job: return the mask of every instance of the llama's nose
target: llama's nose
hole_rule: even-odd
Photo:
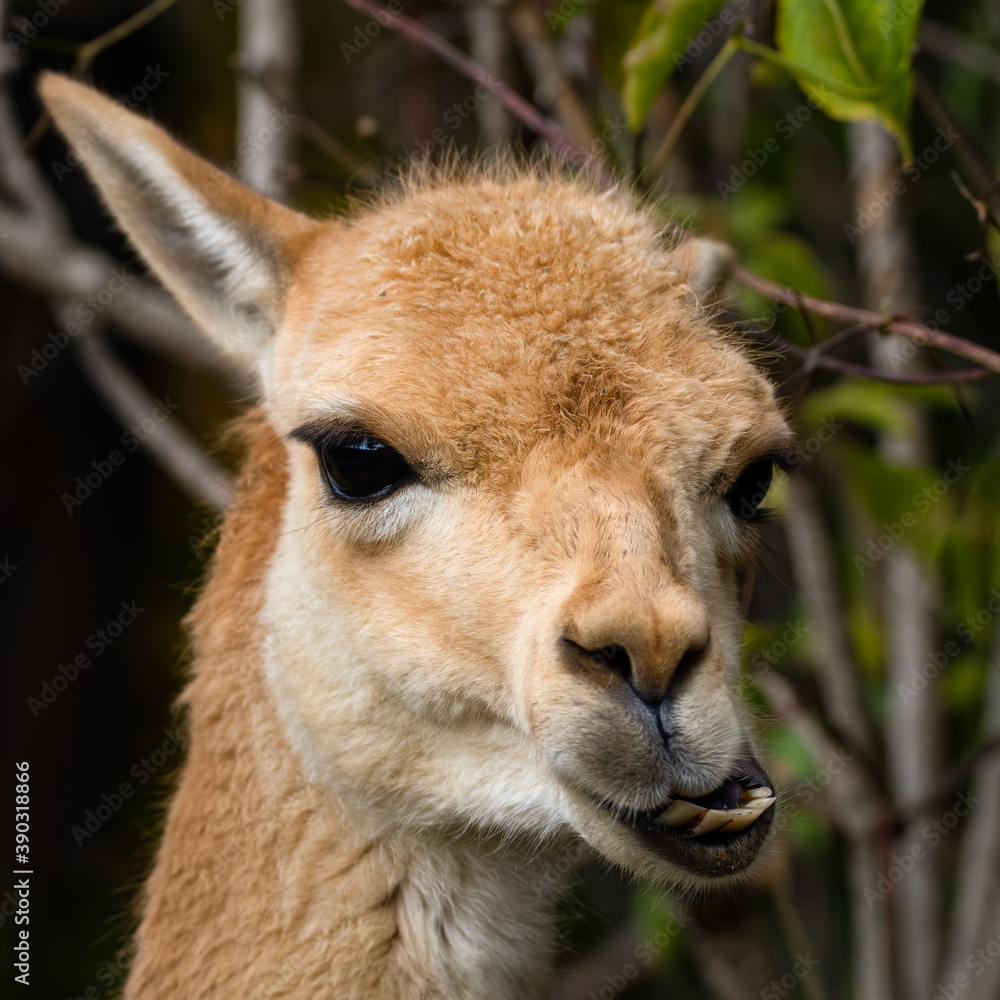
[[[606,595],[595,601],[568,601],[562,633],[563,655],[571,669],[593,672],[599,681],[619,676],[625,679],[639,699],[653,707],[660,705],[671,687],[676,688],[706,660],[710,644],[710,628],[707,612],[701,599],[681,586],[672,586],[642,600],[624,592]]]

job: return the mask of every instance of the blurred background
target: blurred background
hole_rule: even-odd
[[[755,884],[716,900],[686,901],[633,885],[587,860],[565,907],[557,997],[900,998],[1000,998],[1000,445],[997,372],[1000,112],[1000,3],[606,0],[442,2],[394,0],[419,37],[337,0],[158,0],[22,0],[1,4],[0,255],[3,319],[0,408],[7,465],[0,572],[12,759],[31,762],[32,986],[41,997],[94,999],[116,994],[128,969],[134,898],[156,845],[163,798],[182,759],[183,725],[170,709],[185,676],[182,619],[199,587],[235,458],[221,442],[225,425],[248,404],[247,388],[199,344],[110,222],[83,172],[42,116],[34,81],[44,67],[73,73],[161,123],[205,157],[307,212],[336,213],[412,161],[558,142],[600,179],[612,170],[657,204],[667,225],[683,224],[734,245],[740,261],[729,316],[756,345],[801,428],[800,473],[777,481],[769,502],[779,510],[762,567],[745,582],[745,689],[783,796],[778,836]],[[443,38],[546,117],[539,130],[420,41],[420,32]],[[962,337],[951,352],[932,330]]]

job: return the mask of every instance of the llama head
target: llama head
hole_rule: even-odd
[[[289,481],[268,574],[263,665],[291,743],[309,771],[373,829],[409,835],[469,829],[542,840],[580,835],[612,861],[654,880],[693,885],[745,871],[757,854],[772,818],[748,728],[736,694],[740,632],[735,579],[758,539],[755,519],[775,462],[792,439],[767,380],[702,310],[725,257],[710,243],[664,244],[654,220],[622,192],[601,193],[549,170],[514,170],[412,179],[346,220],[314,221],[259,196],[175,144],[157,128],[86,87],[49,75],[41,83],[46,102],[139,251],[206,334],[259,377],[262,410],[287,449]],[[705,833],[722,812],[744,819]],[[713,806],[700,828],[683,827]]]

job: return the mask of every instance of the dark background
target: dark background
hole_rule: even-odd
[[[164,793],[181,758],[176,752],[141,786],[132,769],[160,748],[178,723],[170,708],[183,679],[184,635],[180,623],[192,601],[212,546],[199,544],[214,522],[140,449],[69,514],[61,497],[120,445],[122,428],[83,374],[72,344],[25,384],[17,371],[60,325],[45,300],[1,278],[0,400],[5,465],[1,557],[13,571],[0,585],[11,758],[31,762],[33,889],[31,930],[34,994],[55,998],[108,996],[127,967],[127,957],[109,970],[132,925],[132,902],[156,842]],[[367,159],[394,159],[439,125],[440,109],[472,92],[472,84],[386,32],[348,66],[338,48],[365,19],[337,2],[300,2],[301,52],[296,98],[307,112]],[[233,159],[236,79],[228,63],[236,44],[238,7],[222,15],[211,3],[182,0],[158,19],[99,56],[84,78],[112,96],[132,88],[152,65],[168,74],[139,108],[207,157],[221,164]],[[858,301],[853,250],[843,239],[842,222],[850,217],[843,126],[817,115],[795,140],[795,152],[768,166],[769,183],[787,194],[786,231],[812,245],[840,301]],[[909,191],[926,302],[937,305],[978,267],[963,259],[981,238],[975,216],[955,194],[946,166],[924,175]],[[231,457],[216,448],[222,427],[246,405],[236,389],[120,338],[109,328],[115,353],[152,391],[179,404],[178,418],[224,464]],[[717,135],[730,110],[711,101],[687,138],[688,175],[675,177],[671,194],[715,199],[716,181],[729,177],[729,157],[770,132],[769,122],[802,103],[802,96],[789,81],[756,94],[754,115],[721,139]],[[81,168],[57,179],[52,165],[66,160],[63,139],[49,129],[34,152],[46,178],[68,209],[76,235],[109,251],[137,273],[142,267],[109,221]],[[570,909],[566,946],[585,949],[610,934],[632,906],[631,891],[613,875],[595,871]],[[985,457],[992,447],[999,410],[993,384],[975,389],[972,420],[955,411],[936,416],[931,433],[954,454],[957,439],[972,459]],[[310,211],[341,206],[350,187],[347,172],[301,141],[291,200]],[[69,0],[42,30],[43,37],[81,41],[95,37],[139,9],[139,3]],[[808,855],[799,862],[801,892],[820,885],[825,903],[805,918],[825,951],[835,952],[846,903],[838,875],[811,867]],[[71,57],[33,43],[16,54],[23,60],[12,81],[25,134],[41,112],[33,88],[39,69],[69,69]],[[795,608],[778,533],[774,551],[755,593],[754,615],[779,629]],[[958,79],[959,111],[993,158],[997,150],[997,96]],[[948,327],[953,333],[999,347],[997,297],[989,293],[974,298]],[[414,2],[406,7],[465,48],[464,20],[454,4]],[[676,997],[705,995],[689,955],[677,948],[664,973]],[[126,781],[136,792],[78,846],[73,831]],[[97,657],[86,641],[134,600],[144,611]],[[81,652],[92,662],[44,709],[28,705]],[[926,13],[958,25],[975,22],[977,3],[928,3]],[[914,126],[914,149],[933,141],[935,127],[918,108]],[[361,114],[375,115],[381,127],[373,138],[359,137],[354,125]],[[475,118],[453,133],[456,144],[476,148]],[[37,11],[37,3],[13,3],[10,19]],[[524,66],[513,67],[514,82],[530,96]],[[951,72],[928,60],[929,71],[941,78]],[[627,137],[618,143],[623,159],[629,155]],[[830,835],[815,831],[823,851]]]

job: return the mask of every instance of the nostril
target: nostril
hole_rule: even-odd
[[[579,655],[587,658],[594,664],[618,674],[627,679],[631,676],[632,668],[631,660],[625,648],[616,644],[610,644],[595,650],[589,650],[568,638],[564,638],[565,643]]]
[[[611,644],[591,653],[592,659],[598,664],[604,666],[626,678],[631,675],[632,667],[629,655],[625,648],[616,644]]]
[[[687,677],[704,659],[709,647],[709,643],[707,639],[702,645],[689,647],[678,661],[670,681],[670,687],[678,687],[682,685]]]

